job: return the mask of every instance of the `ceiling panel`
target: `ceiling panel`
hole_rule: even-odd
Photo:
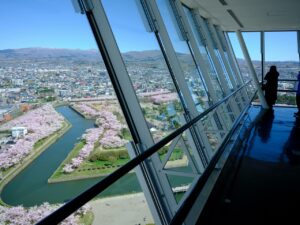
[[[220,25],[224,30],[233,31],[240,29],[246,31],[291,30],[300,30],[300,0],[194,0],[190,0],[185,3],[194,8],[198,8],[201,14],[205,17],[211,18],[213,22]],[[238,24],[232,15],[242,24],[241,28]],[[227,6],[223,4],[227,2]],[[232,12],[230,16],[229,10]]]

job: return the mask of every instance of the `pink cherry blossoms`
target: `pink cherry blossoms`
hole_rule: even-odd
[[[157,104],[166,103],[174,101],[178,101],[179,99],[178,94],[174,92],[170,92],[170,91],[165,89],[161,89],[156,91],[151,92],[139,93],[138,95],[142,97],[148,98],[153,102]]]
[[[118,148],[124,146],[127,141],[124,139],[120,138],[121,130],[127,126],[120,123],[117,118],[112,112],[106,111],[97,111],[86,104],[81,103],[73,106],[82,113],[89,116],[97,118],[96,120],[96,124],[99,128],[94,128],[88,129],[81,139],[86,139],[86,143],[80,151],[77,157],[73,158],[70,162],[64,165],[63,170],[64,173],[70,173],[80,166],[83,161],[88,158],[88,157],[93,150],[96,142],[99,141],[103,148]]]
[[[86,143],[80,151],[77,157],[73,158],[70,163],[66,164],[65,165],[63,168],[63,172],[68,173],[70,173],[80,166],[80,165],[90,154],[93,151],[95,142],[96,142],[103,133],[103,128],[101,127],[97,128],[95,128],[87,129],[85,133],[84,135],[83,133],[82,139],[85,139]]]
[[[5,224],[26,225],[30,225],[35,224],[43,218],[47,216],[54,211],[59,207],[61,206],[57,205],[51,205],[48,203],[44,203],[41,205],[28,208],[24,208],[23,206],[9,207],[0,206],[0,224]],[[86,205],[87,206],[84,206],[76,212],[67,218],[61,223],[59,224],[64,225],[73,225],[80,224],[79,220],[79,216],[80,217],[84,215],[89,211],[91,210],[90,206]]]
[[[128,142],[125,140],[120,138],[120,136],[118,136],[118,131],[110,129],[105,132],[101,140],[99,141],[101,145],[105,148],[118,148],[123,146]]]
[[[121,130],[126,127],[125,125],[121,124],[117,118],[112,112],[108,111],[102,111],[104,110],[98,111],[96,110],[89,105],[84,103],[80,103],[82,104],[78,104],[75,106],[77,109],[84,110],[81,112],[85,115],[89,115],[89,116],[97,118],[96,121],[96,125],[103,128],[104,132],[103,136],[99,141],[101,145],[105,148],[118,148],[124,146],[124,145],[127,141],[123,139],[120,138]]]
[[[39,140],[44,138],[59,130],[62,126],[64,119],[50,104],[46,104],[41,107],[34,110],[30,111],[23,115],[1,126],[0,130],[7,130],[17,126],[26,127],[29,133],[25,135],[25,137],[16,140],[16,143],[11,145],[0,153],[0,169],[6,169],[20,162],[23,158],[27,156],[33,148],[34,144]]]
[[[99,126],[104,128],[105,130],[104,134],[100,141],[99,141],[101,145],[105,148],[118,148],[124,146],[127,141],[123,139],[120,138],[120,136],[122,128],[126,127],[120,123],[117,118],[113,113],[105,111],[102,111],[99,118],[96,120],[96,124]]]
[[[90,117],[95,118],[99,115],[99,111],[98,111],[93,108],[87,103],[77,103],[79,104],[75,104],[71,106],[76,110],[77,110],[84,115]]]
[[[177,93],[166,93],[162,94],[154,95],[150,97],[151,101],[152,101],[157,104],[166,103],[176,101],[178,101],[178,97]]]

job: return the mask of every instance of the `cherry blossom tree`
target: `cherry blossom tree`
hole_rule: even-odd
[[[86,143],[80,151],[77,157],[73,158],[70,162],[64,165],[63,170],[64,173],[70,173],[80,166],[83,161],[87,159],[90,154],[94,149],[95,144],[97,141],[105,148],[118,148],[124,146],[127,141],[120,137],[122,129],[126,127],[125,125],[121,124],[117,118],[112,112],[108,111],[97,111],[88,104],[83,103],[73,105],[77,110],[79,109],[84,115],[88,115],[96,118],[96,124],[99,128],[94,128],[88,129],[82,137],[86,142]]]
[[[22,206],[10,207],[0,206],[0,224],[4,224],[25,225],[30,225],[35,224],[43,218],[47,216],[61,206],[62,205],[50,205],[50,204],[46,202],[39,206],[35,206],[28,208],[26,208]],[[79,219],[82,215],[83,216],[91,210],[91,208],[89,205],[85,205],[80,209],[60,223],[62,225],[75,225],[80,224]]]
[[[35,143],[40,140],[56,132],[61,129],[64,119],[50,104],[46,104],[34,110],[32,110],[21,116],[9,122],[4,124],[0,127],[0,131],[5,130],[11,129],[13,127],[27,127],[28,133],[24,137],[15,140],[15,144],[11,144],[0,152],[0,169],[4,170],[17,164],[29,154],[33,148]]]

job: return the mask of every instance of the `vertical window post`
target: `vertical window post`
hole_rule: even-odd
[[[243,53],[246,60],[246,62],[250,70],[250,73],[257,89],[258,96],[262,106],[264,109],[268,109],[269,107],[266,101],[262,90],[259,83],[255,70],[253,65],[249,54],[245,43],[243,37],[241,33],[241,31],[236,31],[237,36]]]

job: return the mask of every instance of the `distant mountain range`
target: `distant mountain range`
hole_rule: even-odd
[[[44,48],[43,48],[22,48],[18,49],[10,49],[0,50],[0,61],[4,61],[7,60],[11,61],[26,60],[53,60],[51,61],[60,60],[66,60],[96,62],[102,61],[102,58],[98,50],[94,49],[89,50],[71,49]],[[144,51],[133,51],[122,53],[124,60],[128,62],[140,62],[159,61],[163,59],[162,51],[157,50],[148,50]],[[191,62],[192,58],[191,55],[182,53],[176,53],[180,60],[186,62]],[[298,63],[296,62],[286,61],[288,62],[272,62],[277,64],[286,63]],[[238,59],[239,63],[242,65],[246,63],[244,59]],[[260,61],[254,61],[254,64],[260,64]]]
[[[89,60],[97,60],[101,59],[102,60],[100,55],[98,51],[96,50],[84,50],[72,49],[38,48],[22,48],[20,49],[10,49],[0,50],[0,60],[26,60],[30,59],[34,60],[43,59],[68,59]]]
[[[10,49],[0,50],[0,60],[46,60],[44,59],[53,60],[73,60],[94,61],[102,61],[102,58],[98,50],[93,49],[89,50],[71,49],[42,48],[23,48],[19,49]],[[126,52],[122,54],[126,62],[127,61],[133,61],[131,62],[140,61],[151,61],[162,60],[163,56],[160,50],[148,50],[146,51],[134,51]],[[180,58],[186,61],[192,60],[191,59],[190,55],[181,53],[176,53]]]

